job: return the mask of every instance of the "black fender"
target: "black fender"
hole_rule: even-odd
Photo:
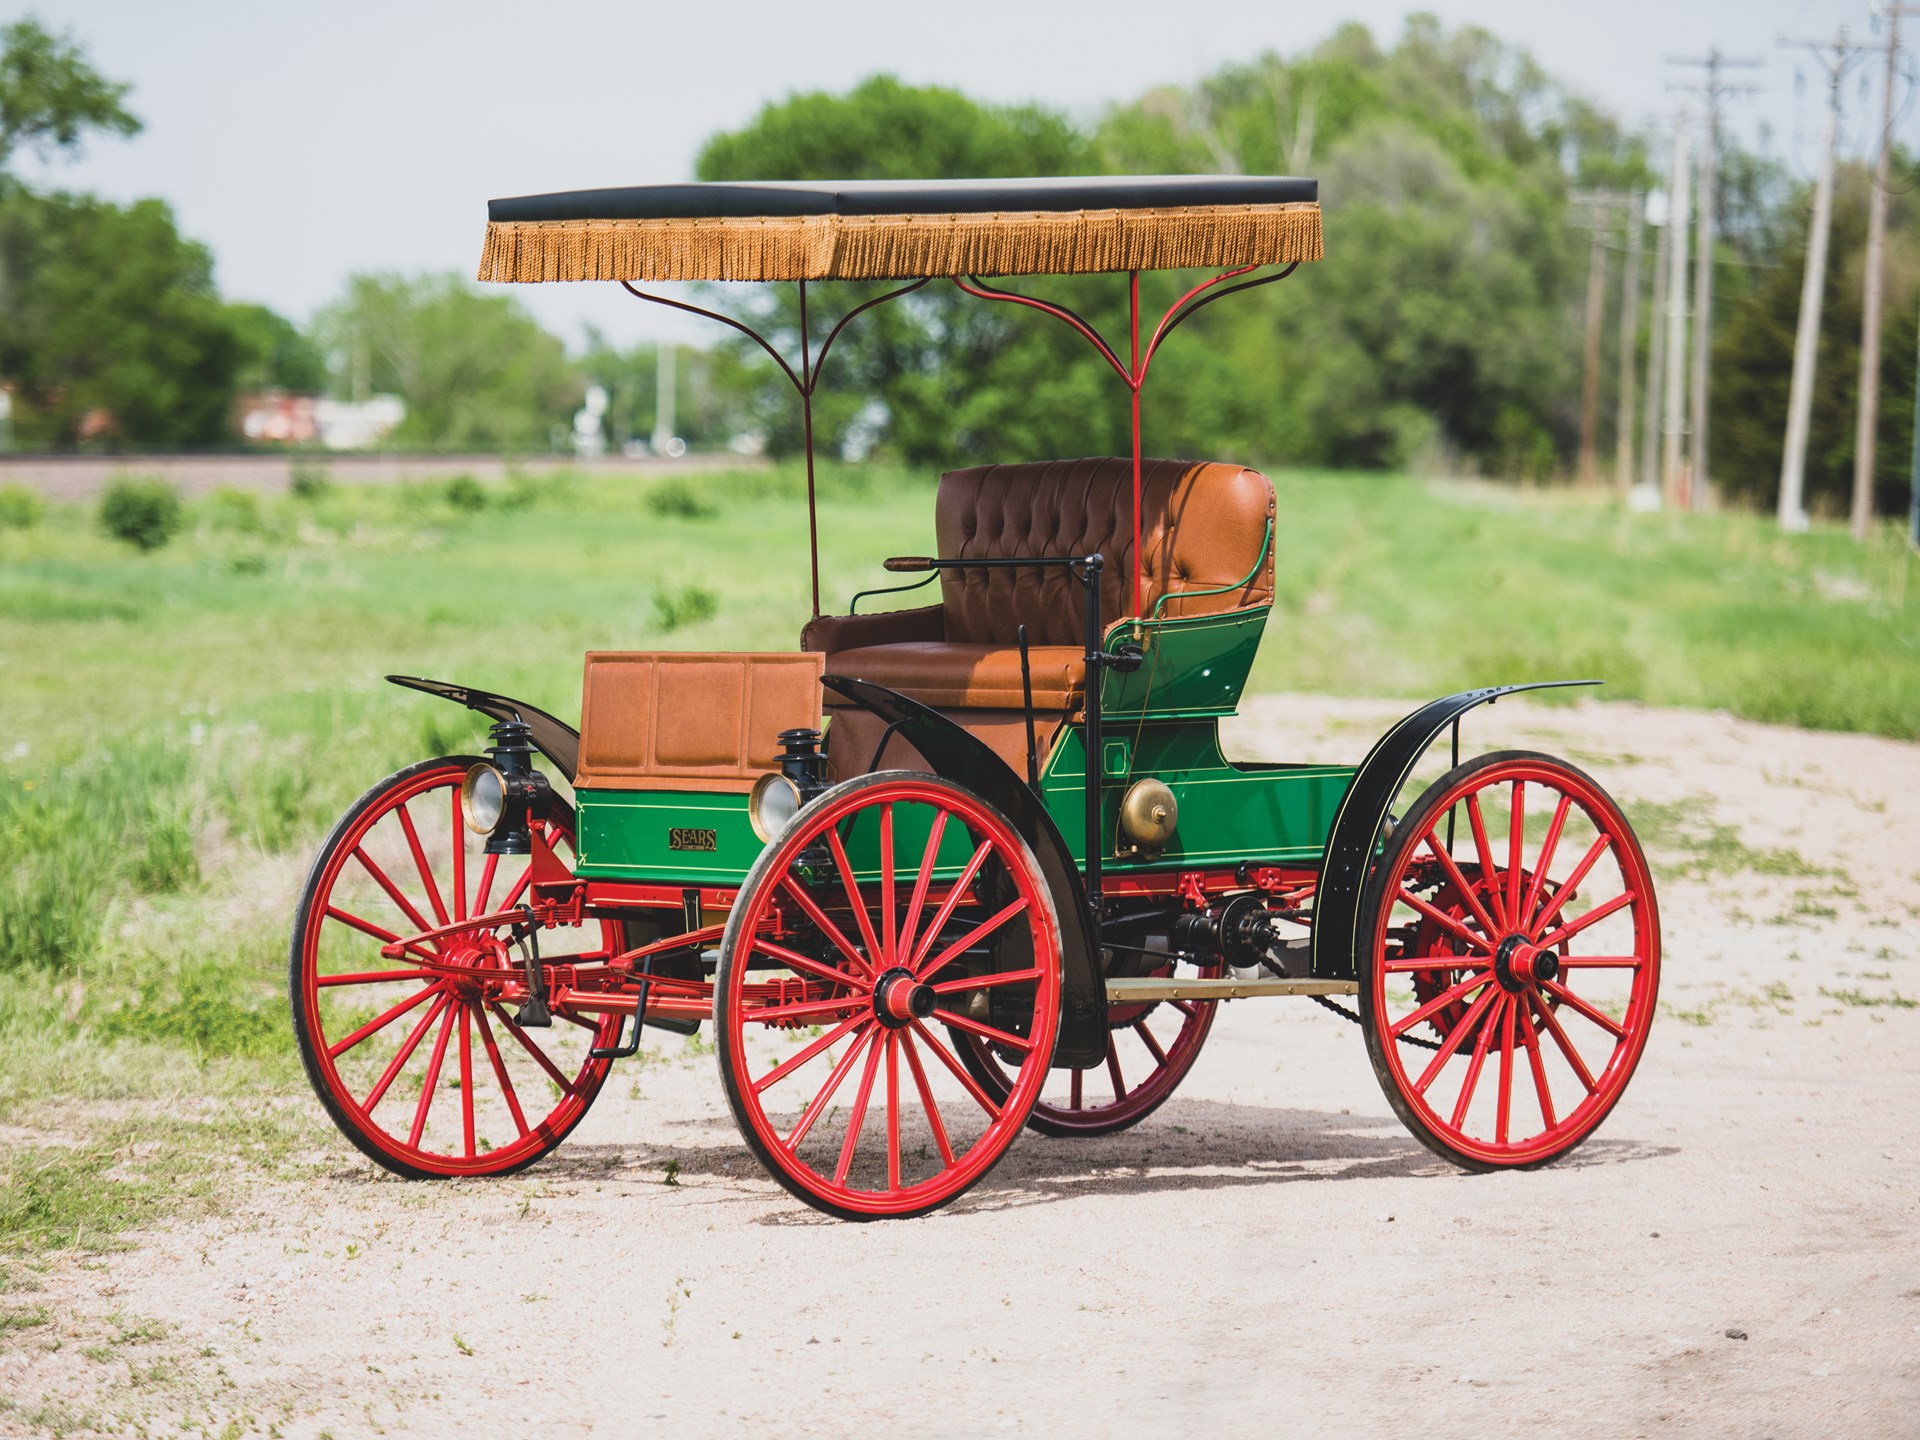
[[[385,679],[391,683],[460,704],[495,721],[520,720],[528,726],[534,746],[572,783],[578,770],[579,730],[546,712],[522,701],[492,692],[448,682],[389,674]]]
[[[1093,946],[1088,901],[1080,870],[1051,815],[1023,779],[985,744],[939,712],[889,688],[846,676],[824,675],[823,686],[882,719],[899,731],[941,776],[966,787],[1005,815],[1033,850],[1057,913],[1062,947],[1062,1020],[1054,1058],[1057,1064],[1087,1069],[1105,1062],[1108,1038],[1105,989]]]
[[[1601,684],[1600,680],[1566,680],[1484,688],[1457,693],[1433,701],[1404,718],[1378,740],[1354,774],[1332,824],[1314,899],[1311,973],[1315,978],[1350,979],[1356,978],[1358,931],[1364,888],[1390,807],[1418,760],[1441,731],[1475,707],[1521,691]]]

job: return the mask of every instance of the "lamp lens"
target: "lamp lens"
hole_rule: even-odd
[[[490,764],[477,764],[469,770],[462,787],[462,805],[467,826],[478,834],[490,834],[500,825],[505,803],[505,784],[500,772]]]
[[[793,819],[801,805],[801,798],[795,785],[782,774],[773,773],[764,776],[756,785],[750,801],[750,814],[756,832],[762,840],[769,843],[779,835]]]

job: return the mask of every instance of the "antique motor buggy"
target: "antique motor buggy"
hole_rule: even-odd
[[[494,201],[480,275],[490,281],[605,280],[680,310],[696,306],[636,288],[651,281],[798,282],[798,355],[791,359],[736,317],[714,315],[760,342],[799,392],[813,527],[812,395],[834,340],[858,312],[937,282],[1057,317],[1092,344],[1132,398],[1131,456],[961,468],[939,481],[935,555],[888,560],[938,603],[822,614],[815,527],[812,614],[793,653],[607,652],[586,656],[580,729],[501,693],[392,676],[492,721],[486,755],[428,758],[376,784],[341,820],[315,859],[293,926],[290,987],[297,1038],[317,1095],[352,1143],[390,1170],[415,1177],[499,1174],[530,1164],[562,1142],[648,1026],[686,1033],[711,1020],[721,1081],[745,1142],[793,1195],[849,1219],[915,1215],[949,1202],[981,1178],[1026,1125],[1055,1137],[1112,1133],[1151,1114],[1193,1066],[1224,999],[1310,996],[1357,1019],[1387,1100],[1421,1142],[1468,1169],[1537,1165],[1591,1135],[1624,1091],[1654,1016],[1661,939],[1649,870],[1622,810],[1589,776],[1552,756],[1514,750],[1459,760],[1461,716],[1525,683],[1435,699],[1392,727],[1355,767],[1228,761],[1217,728],[1237,708],[1289,548],[1268,479],[1243,465],[1142,458],[1140,396],[1158,346],[1211,299],[1283,278],[1322,253],[1315,182],[1257,177],[667,185]],[[1126,285],[1131,333],[1118,349],[1076,312],[978,277],[1112,273]],[[855,304],[821,337],[809,328],[809,286],[829,280],[902,281]],[[1141,324],[1142,272],[1204,270],[1148,331]],[[1403,794],[1422,755],[1450,733],[1452,768],[1417,795]]]

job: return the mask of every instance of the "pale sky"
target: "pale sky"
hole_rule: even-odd
[[[1448,24],[1475,23],[1530,49],[1548,69],[1633,124],[1672,111],[1671,81],[1694,76],[1661,63],[1666,55],[1702,55],[1710,45],[1767,62],[1746,75],[1761,93],[1730,102],[1732,126],[1749,139],[1769,124],[1773,149],[1806,175],[1816,163],[1825,83],[1801,53],[1780,50],[1775,38],[1830,38],[1843,23],[1857,42],[1873,38],[1867,0],[1445,0],[1423,5],[1355,0],[1332,6],[1229,0],[975,1],[958,9],[882,0],[731,0],[720,6],[579,0],[566,4],[336,0],[299,6],[249,0],[0,0],[0,20],[31,13],[78,36],[104,74],[135,83],[130,106],[148,125],[135,141],[96,140],[81,163],[44,172],[23,163],[27,178],[126,199],[157,194],[173,204],[184,232],[212,246],[224,294],[264,302],[302,322],[357,269],[474,269],[490,196],[686,178],[703,138],[746,121],[762,103],[797,89],[843,89],[877,70],[999,101],[1037,100],[1087,117],[1158,84],[1191,82],[1227,61],[1309,47],[1350,18],[1391,39],[1412,10],[1431,9]],[[662,334],[703,338],[609,286],[520,286],[537,316],[574,345],[589,320],[623,343]],[[1859,63],[1846,88],[1845,147],[1857,154],[1874,141],[1880,108],[1879,59]],[[1920,125],[1908,103],[1898,133],[1912,145]]]

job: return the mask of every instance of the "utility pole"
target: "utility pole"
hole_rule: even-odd
[[[1805,464],[1831,216],[1835,148],[1843,79],[1864,50],[1848,43],[1844,26],[1833,42],[1779,40],[1781,45],[1807,49],[1829,74],[1829,98],[1801,298],[1789,394],[1789,412],[1777,508],[1778,522],[1785,531],[1804,531],[1809,523],[1804,507]]]
[[[1872,522],[1879,397],[1883,269],[1896,73],[1899,50],[1899,21],[1909,9],[1896,3],[1877,7],[1887,20],[1886,57],[1881,134],[1870,207],[1865,269],[1855,465],[1849,527],[1854,540],[1866,540]]]
[[[1700,190],[1695,268],[1690,402],[1691,418],[1689,507],[1702,509],[1709,499],[1709,378],[1711,348],[1714,244],[1718,202],[1717,158],[1722,98],[1735,94],[1752,93],[1753,86],[1732,87],[1724,83],[1720,73],[1727,68],[1759,68],[1759,59],[1729,59],[1715,46],[1702,58],[1668,57],[1667,64],[1703,69],[1706,77],[1701,85],[1683,87],[1703,96],[1706,122],[1705,142],[1700,159]]]
[[[677,384],[676,364],[677,346],[670,341],[662,340],[656,344],[656,394],[655,417],[650,446],[656,455],[666,455],[675,436],[675,407]]]
[[[1683,117],[1677,117],[1669,182],[1667,226],[1672,233],[1669,239],[1665,355],[1665,418],[1661,488],[1664,501],[1677,504],[1684,501],[1682,458],[1682,441],[1686,426],[1683,389],[1686,343],[1688,227],[1691,202],[1689,192],[1690,173],[1688,125]]]
[[[1666,216],[1660,227],[1655,251],[1653,290],[1649,329],[1649,362],[1643,423],[1639,489],[1649,503],[1657,505],[1659,497],[1659,462],[1661,427],[1660,399],[1663,393],[1666,354],[1662,324],[1667,305],[1672,232],[1671,197],[1666,196]]]
[[[1913,548],[1920,549],[1920,345],[1916,346],[1915,390],[1916,420],[1910,463],[1910,492],[1909,541]]]
[[[1640,277],[1644,221],[1644,195],[1635,192],[1626,198],[1627,247],[1622,286],[1622,302],[1619,344],[1619,375],[1616,429],[1615,486],[1624,499],[1631,486]]]

